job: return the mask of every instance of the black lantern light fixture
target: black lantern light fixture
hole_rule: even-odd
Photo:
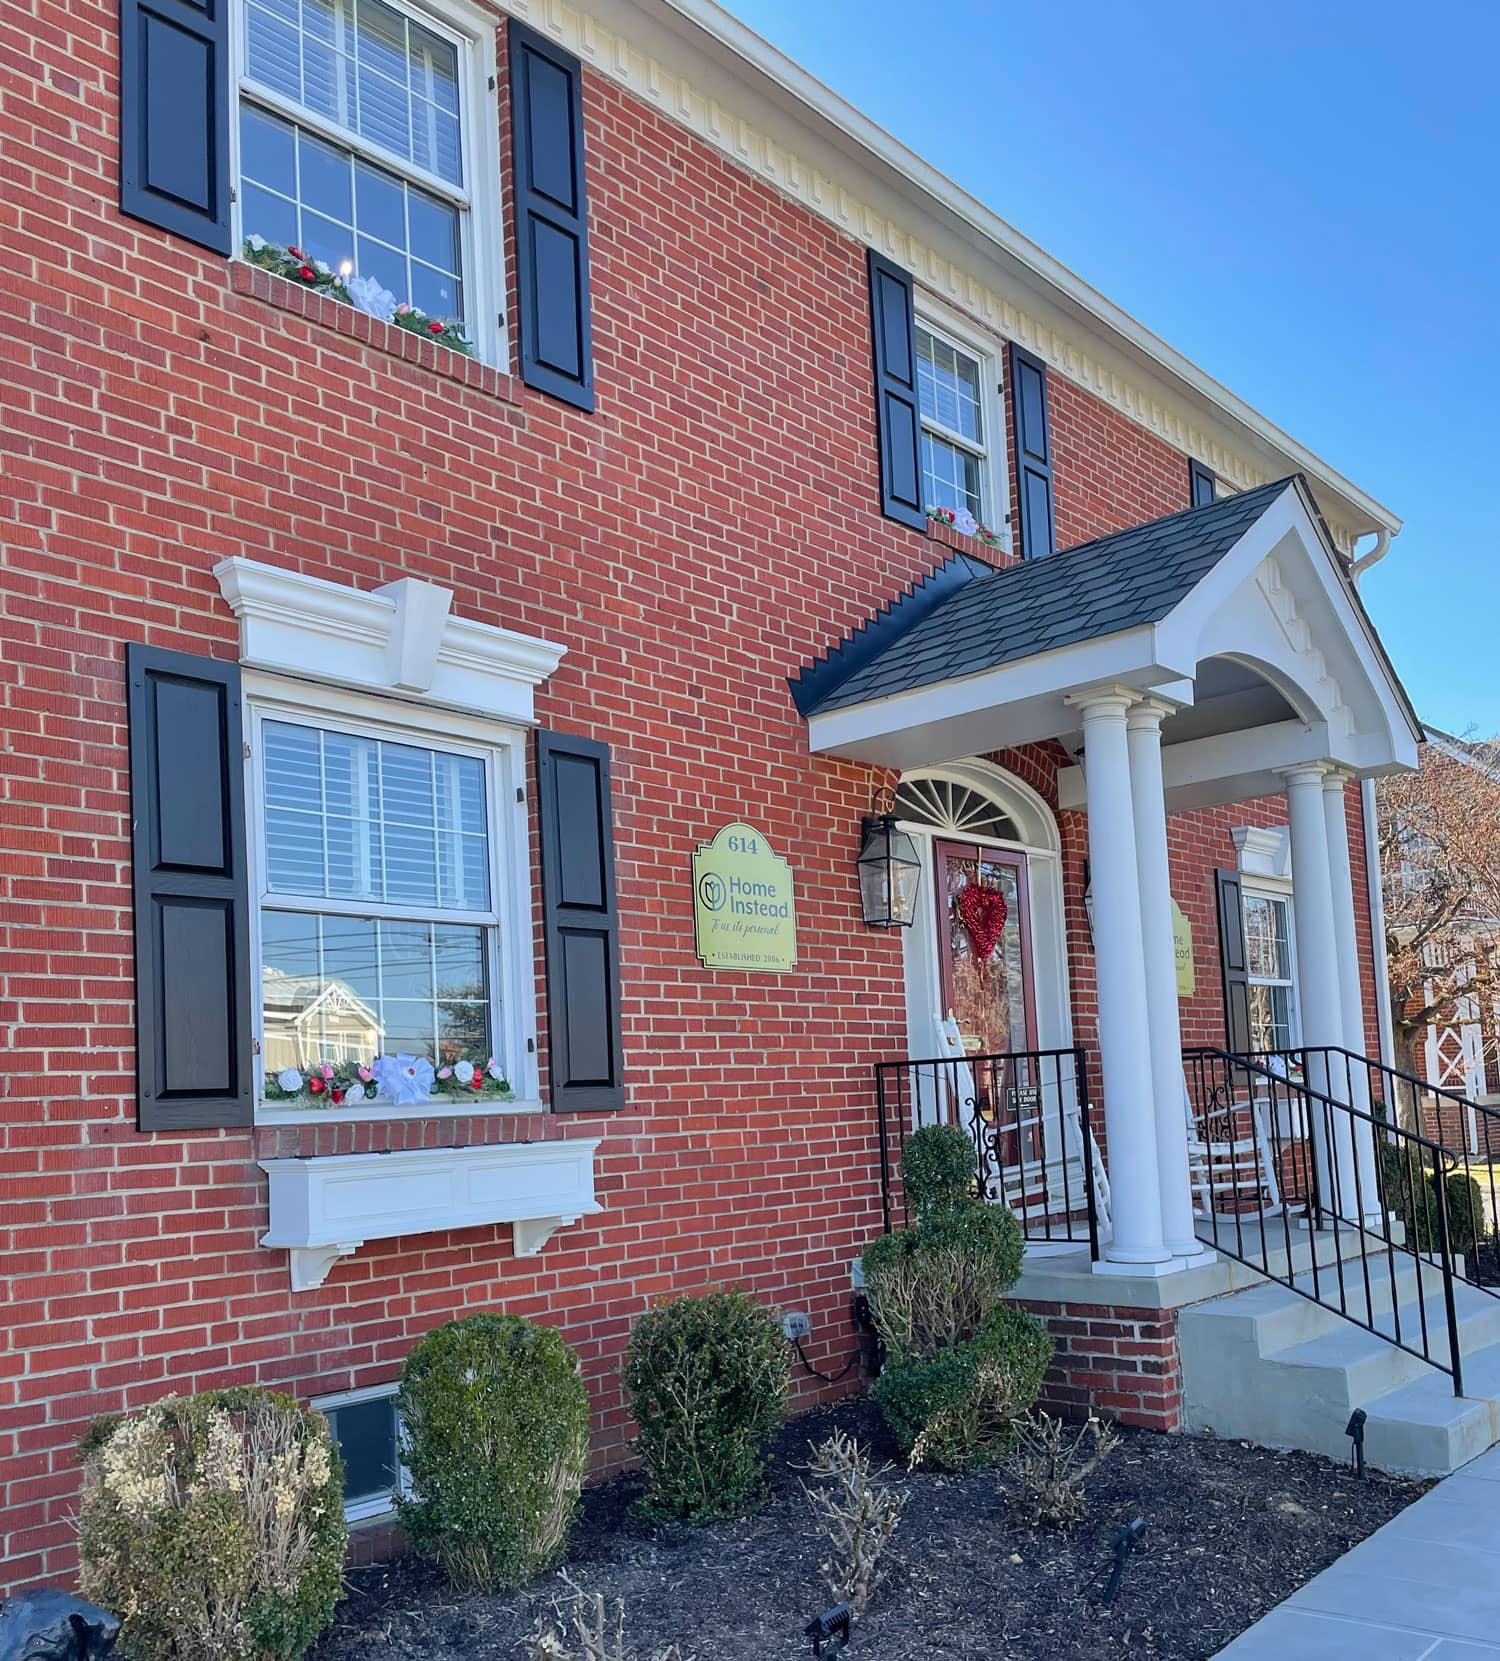
[[[894,792],[883,786],[872,794],[871,813],[862,819],[863,844],[857,861],[864,923],[872,927],[884,928],[913,925],[921,864],[913,838],[897,827]]]

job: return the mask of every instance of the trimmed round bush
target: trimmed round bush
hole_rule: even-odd
[[[976,1196],[976,1156],[974,1144],[968,1133],[958,1126],[934,1124],[920,1127],[905,1139],[902,1149],[901,1169],[908,1203],[914,1215],[920,1219],[935,1212],[955,1207]]]
[[[96,1420],[80,1444],[85,1479],[79,1522],[80,1587],[85,1596],[119,1615],[122,1649],[136,1661],[298,1661],[331,1620],[341,1584],[346,1542],[342,1467],[325,1419],[287,1396],[244,1387],[159,1402],[135,1414]]]
[[[975,1337],[926,1354],[890,1361],[874,1384],[873,1395],[900,1447],[915,1461],[954,1471],[992,1463],[1013,1444],[1015,1421],[1032,1411],[1053,1353],[1054,1342],[1040,1321],[1024,1311],[1001,1305],[992,1311]]]
[[[1019,1223],[1007,1207],[975,1200],[927,1214],[916,1226],[877,1237],[863,1250],[862,1261],[866,1291],[877,1327],[892,1359],[931,1354],[941,1347],[973,1338],[1020,1275],[1024,1243]]]
[[[577,1506],[589,1452],[588,1404],[577,1357],[555,1330],[517,1317],[483,1313],[445,1324],[424,1337],[406,1358],[398,1393],[411,1493],[397,1498],[398,1512],[417,1553],[440,1564],[455,1586],[490,1593],[520,1585],[552,1566],[562,1553]]]
[[[1407,1248],[1423,1252],[1435,1252],[1442,1242],[1433,1171],[1424,1163],[1422,1148],[1410,1145],[1400,1150],[1387,1138],[1379,1139],[1382,1193],[1388,1208],[1398,1215],[1405,1227]],[[1486,1231],[1483,1192],[1477,1179],[1461,1170],[1450,1170],[1444,1177],[1450,1251],[1456,1256],[1471,1250]]]
[[[700,1521],[746,1514],[765,1498],[766,1446],[783,1413],[788,1387],[789,1361],[786,1341],[772,1312],[749,1295],[731,1289],[675,1298],[642,1315],[631,1333],[624,1377],[637,1426],[647,1488],[638,1506],[648,1517]]]

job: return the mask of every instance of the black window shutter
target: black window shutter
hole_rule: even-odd
[[[588,411],[595,409],[592,351],[581,62],[513,18],[508,33],[512,98],[516,252],[521,376],[526,384]]]
[[[122,212],[227,256],[231,251],[229,154],[230,91],[228,14],[231,0],[120,0],[121,39],[120,122],[120,204]]]
[[[138,1125],[144,1131],[251,1125],[253,1121],[248,898],[240,672],[237,664],[133,644],[127,648],[138,1075]]]
[[[1195,507],[1211,503],[1216,499],[1216,476],[1212,470],[1196,460],[1189,459],[1190,503]]]
[[[868,257],[882,513],[918,530],[926,527],[922,487],[919,398],[917,384],[913,280],[907,272],[871,248]]]
[[[536,744],[546,968],[550,1102],[554,1111],[592,1111],[616,1109],[625,1106],[618,939],[608,745],[599,742],[542,730]]]
[[[1016,454],[1021,554],[1029,560],[1055,552],[1055,520],[1046,369],[1041,360],[1012,342],[1009,351]]]
[[[1246,1055],[1250,1047],[1250,1022],[1248,964],[1244,935],[1241,880],[1238,871],[1221,870],[1216,873],[1217,903],[1221,970],[1226,1019],[1226,1048],[1231,1054]]]

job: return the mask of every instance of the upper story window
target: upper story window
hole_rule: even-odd
[[[483,31],[464,32],[461,13],[416,13],[380,0],[241,0],[238,204],[240,235],[292,247],[354,280],[351,291],[367,309],[386,317],[403,302],[464,329],[471,340],[483,345],[494,274],[481,268],[490,239],[479,181],[494,175],[490,150],[472,137],[484,128],[493,50],[483,44]]]
[[[922,459],[925,505],[970,513],[983,524],[995,505],[987,499],[988,439],[984,367],[980,359],[919,320],[916,327],[918,386],[922,427]]]

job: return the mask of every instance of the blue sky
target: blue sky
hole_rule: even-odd
[[[725,0],[738,16],[1404,519],[1405,527],[1362,594],[1424,719],[1453,730],[1500,734],[1500,230],[1500,7],[1491,0],[1266,0],[1254,7],[1173,0],[1056,0],[1049,5],[942,0]]]

